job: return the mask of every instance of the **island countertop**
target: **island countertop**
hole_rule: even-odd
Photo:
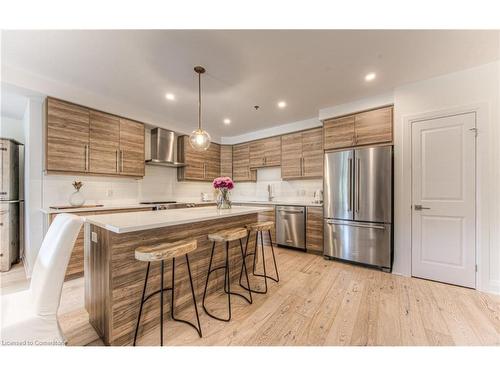
[[[127,233],[144,230],[159,228],[210,220],[228,218],[236,216],[244,215],[263,212],[270,209],[265,207],[243,206],[229,208],[219,210],[214,207],[202,207],[167,210],[136,212],[99,215],[85,217],[85,222],[97,226],[115,233]]]

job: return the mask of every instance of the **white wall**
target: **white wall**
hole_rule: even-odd
[[[25,247],[24,256],[25,266],[29,274],[30,274],[43,239],[43,224],[44,216],[40,210],[43,204],[42,195],[42,168],[43,152],[42,141],[43,137],[42,130],[42,101],[35,99],[29,99],[23,119],[25,151]]]
[[[12,118],[10,117],[2,116],[0,120],[0,137],[13,139],[19,142],[24,144],[24,127],[23,120]]]
[[[500,180],[499,176],[500,164],[498,153],[500,142],[498,103],[499,89],[499,61],[463,71],[442,76],[397,88],[394,93],[395,103],[395,216],[395,272],[407,275],[411,275],[411,177],[410,173],[411,155],[410,120],[436,114],[447,114],[462,110],[476,110],[478,131],[477,146],[477,248],[478,270],[477,289],[500,293],[500,246],[498,231],[500,225],[499,210]]]
[[[477,288],[481,290],[500,293],[500,123],[499,117],[500,97],[500,61],[466,70],[421,81],[396,88],[392,95],[394,107],[395,217],[394,225],[395,231],[395,255],[393,272],[407,276],[411,276],[411,160],[409,130],[409,120],[437,113],[443,114],[465,109],[478,111],[477,168],[478,189],[477,194],[477,245],[478,273]],[[377,107],[390,102],[391,94],[386,94],[321,110],[319,115],[324,118],[355,112],[359,110]]]
[[[314,191],[318,189],[323,189],[323,179],[317,179],[305,180],[281,181],[281,168],[277,167],[271,168],[263,168],[257,170],[257,182],[236,183],[235,187],[231,193],[232,199],[237,200],[253,199],[264,200],[268,198],[268,192],[267,188],[270,183],[274,188],[274,196],[279,200],[300,201],[304,200],[309,202],[313,199]]]

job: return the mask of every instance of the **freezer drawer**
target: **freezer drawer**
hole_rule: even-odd
[[[324,255],[330,257],[352,261],[376,266],[391,269],[391,224],[383,224],[365,223],[340,220],[326,219],[324,222]]]

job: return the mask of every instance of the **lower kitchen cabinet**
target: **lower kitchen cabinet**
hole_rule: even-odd
[[[323,207],[307,207],[306,224],[306,247],[307,251],[321,253],[323,252]]]
[[[84,229],[83,225],[77,237],[66,271],[65,280],[69,280],[75,278],[83,276],[84,268]],[[71,214],[79,216],[104,215],[105,214],[120,213],[144,211],[150,211],[152,207],[147,207],[143,208],[131,209],[109,210],[79,212],[75,212]],[[48,217],[48,225],[50,225],[54,219],[59,214],[55,213],[51,213]]]

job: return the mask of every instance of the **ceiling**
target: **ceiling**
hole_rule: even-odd
[[[82,92],[95,94],[106,109],[105,101],[124,104],[131,112],[154,114],[156,125],[177,130],[191,131],[197,124],[197,78],[193,70],[194,65],[203,65],[208,71],[202,78],[204,127],[214,136],[234,136],[269,127],[318,116],[319,109],[386,92],[403,84],[497,60],[499,56],[499,31],[435,31],[275,30],[224,31],[220,30],[124,30],[120,31],[2,31],[2,71],[8,80],[8,66],[29,73],[33,76],[46,78],[48,82],[62,83]],[[371,82],[365,82],[364,77],[368,72],[376,72],[377,78]],[[167,101],[164,96],[168,92],[175,94],[176,101]],[[287,108],[279,109],[276,103],[281,100],[287,101]],[[225,117],[232,119],[230,125],[222,124]],[[79,103],[90,105],[83,98]],[[260,105],[257,112],[253,105]]]

